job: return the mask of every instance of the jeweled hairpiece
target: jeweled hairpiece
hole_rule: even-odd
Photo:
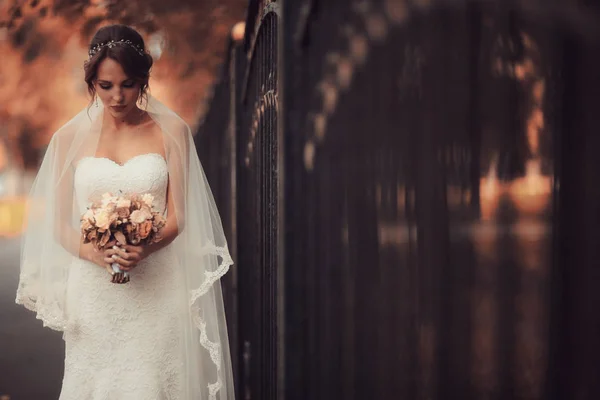
[[[136,51],[140,56],[144,56],[145,53],[142,47],[128,40],[121,39],[117,41],[113,40],[106,42],[98,44],[91,48],[88,53],[90,59],[102,49],[102,48],[107,47],[112,48],[118,45],[126,45],[130,47]]]

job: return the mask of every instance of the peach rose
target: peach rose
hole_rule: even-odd
[[[90,230],[93,226],[90,220],[88,219],[83,219],[81,225],[81,227],[82,231],[86,231]]]
[[[149,236],[152,231],[152,221],[147,220],[139,225],[138,228],[139,235],[141,239],[145,239]]]
[[[126,220],[130,215],[130,209],[127,207],[117,207],[116,212],[119,218]]]

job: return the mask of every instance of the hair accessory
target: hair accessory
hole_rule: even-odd
[[[90,59],[102,49],[102,48],[107,47],[112,48],[118,45],[126,45],[134,49],[140,56],[144,56],[145,53],[142,47],[128,40],[121,39],[117,41],[113,40],[106,42],[98,44],[91,48],[88,53]]]

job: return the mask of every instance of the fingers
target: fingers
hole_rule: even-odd
[[[106,250],[105,252],[105,256],[107,257],[111,257],[114,255],[118,256],[120,258],[125,260],[138,261],[140,260],[140,254],[138,253],[132,252],[128,252],[115,246],[113,249]]]
[[[113,262],[116,262],[120,264],[121,266],[126,267],[128,268],[133,266],[134,264],[134,262],[123,258],[116,254],[110,257],[113,259]]]
[[[136,266],[139,261],[139,255],[131,253],[125,253],[119,250],[114,250],[108,258],[111,263],[115,262],[119,264],[121,269],[128,271]]]
[[[119,264],[120,268],[126,270],[133,268],[136,264],[134,262],[125,260],[115,255],[114,255],[110,257],[106,257],[102,260],[110,266],[111,264],[115,263]]]
[[[118,260],[117,261],[119,264],[119,268],[122,270],[127,272],[133,269],[136,265],[132,263],[124,261]],[[125,264],[126,263],[128,264]]]
[[[108,264],[109,267],[112,263],[117,262],[111,257],[105,257],[103,260],[104,262]]]
[[[126,245],[122,245],[121,248],[125,249],[126,252],[131,253],[138,254],[142,252],[143,250],[144,249],[140,246]]]
[[[119,269],[120,269],[124,271],[129,271],[133,269],[138,264],[132,263],[134,262],[124,260],[119,258],[115,256],[117,258],[109,257],[105,258],[103,262],[107,263],[109,272],[114,272],[110,266],[114,263],[120,264],[119,265]]]
[[[116,255],[121,258],[127,260],[131,259],[135,259],[134,253],[129,253],[124,250],[119,248],[115,246],[114,250],[110,250],[110,256],[115,255]]]
[[[113,246],[113,248],[121,258],[129,259],[140,260],[142,255],[144,251],[144,247],[139,246],[124,245],[126,246]]]
[[[114,245],[104,251],[104,262],[108,264],[109,268],[112,263],[119,263],[119,268],[124,271],[129,271],[136,267],[138,262],[141,260],[141,246],[133,246],[127,245],[119,247]],[[117,277],[116,279],[117,281],[121,278]]]
[[[108,263],[109,265],[117,261],[112,257],[115,255],[115,251],[113,250],[106,250],[104,253],[104,259],[103,257],[104,262]]]
[[[105,268],[111,276],[111,283],[121,284],[128,283],[130,280],[129,276],[124,273],[129,271],[135,266],[132,262],[122,259],[119,255],[126,255],[126,253],[117,249],[108,248],[110,249],[104,251],[104,258]],[[119,269],[124,272],[115,272],[112,267],[112,264],[116,262],[119,264]]]

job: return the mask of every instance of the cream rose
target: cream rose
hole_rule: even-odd
[[[151,194],[147,193],[142,196],[142,200],[147,206],[151,208],[153,204],[154,197]]]
[[[123,198],[120,198],[117,202],[116,207],[119,208],[130,208],[131,206],[131,200]]]
[[[102,196],[101,203],[103,207],[106,207],[108,204],[116,202],[117,198],[110,193],[104,193]]]
[[[130,218],[130,219],[133,223],[140,224],[146,221],[147,220],[152,218],[152,214],[147,210],[146,209],[142,209],[140,210],[136,210],[131,213]]]
[[[100,229],[107,230],[110,226],[112,213],[106,211],[106,210],[102,209],[100,210],[94,214],[94,218],[96,222],[96,226]]]

